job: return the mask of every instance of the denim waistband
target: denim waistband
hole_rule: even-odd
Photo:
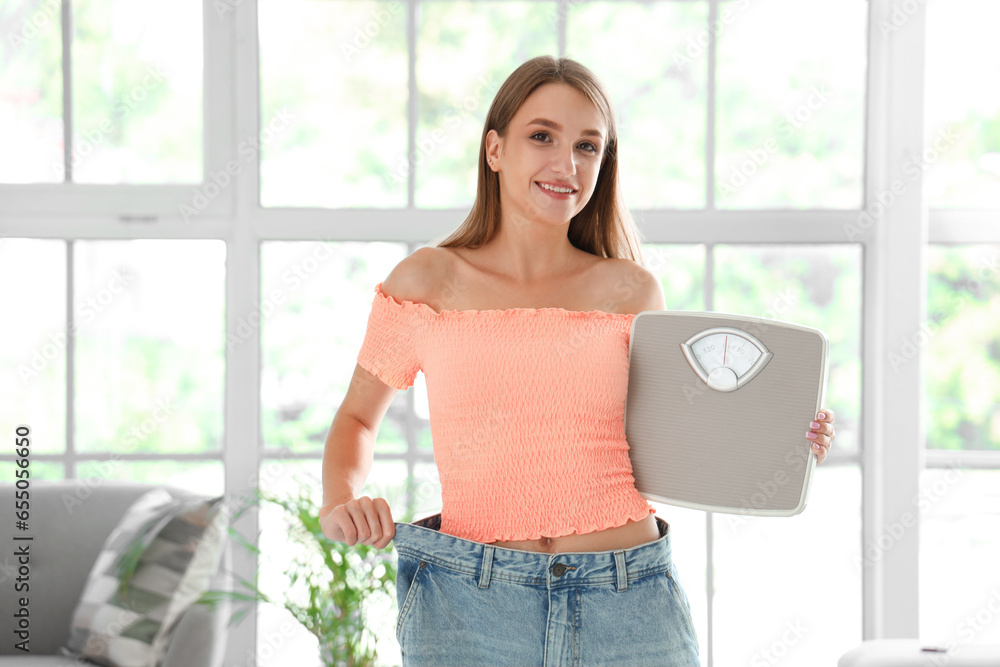
[[[481,588],[487,588],[492,579],[550,587],[615,583],[619,591],[626,589],[629,582],[637,578],[671,571],[669,525],[657,516],[656,521],[660,534],[659,539],[630,548],[601,551],[545,553],[513,549],[474,541],[440,532],[441,513],[411,523],[395,522],[395,548],[399,554],[414,557],[454,571],[474,576]]]

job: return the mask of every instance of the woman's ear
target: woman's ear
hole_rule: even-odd
[[[485,151],[488,164],[493,171],[498,171],[500,166],[500,160],[502,152],[502,139],[498,134],[495,129],[490,129],[486,137]]]

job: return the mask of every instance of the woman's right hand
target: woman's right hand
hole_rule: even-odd
[[[395,527],[390,508],[385,498],[362,497],[340,504],[324,505],[319,512],[320,524],[324,534],[329,538],[353,546],[359,543],[381,549],[386,547],[395,536]]]

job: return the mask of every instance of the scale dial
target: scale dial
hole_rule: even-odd
[[[773,355],[759,339],[744,331],[731,327],[718,327],[704,330],[694,335],[681,345],[684,356],[696,374],[712,389],[722,392],[729,392],[743,387],[764,368]]]

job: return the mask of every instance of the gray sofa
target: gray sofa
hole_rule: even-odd
[[[68,639],[72,616],[90,571],[105,540],[129,507],[139,496],[155,487],[144,484],[97,479],[50,482],[31,480],[29,531],[16,531],[14,486],[8,482],[0,485],[0,580],[0,633],[5,638],[0,644],[0,667],[81,667],[87,663],[62,655],[60,649]],[[182,615],[175,630],[162,667],[221,667],[225,656],[226,628],[232,609],[230,605],[222,605],[214,611],[205,605],[195,604]],[[15,588],[18,566],[14,552],[19,542],[12,539],[16,535],[33,535],[30,545],[29,594],[18,593]],[[18,600],[23,594],[29,598],[30,654],[15,648],[15,615]],[[227,540],[219,568],[210,584],[211,589],[231,590],[232,542]],[[64,496],[74,498],[87,497],[79,512],[67,512]],[[191,493],[174,487],[164,486],[175,497],[191,497]]]

